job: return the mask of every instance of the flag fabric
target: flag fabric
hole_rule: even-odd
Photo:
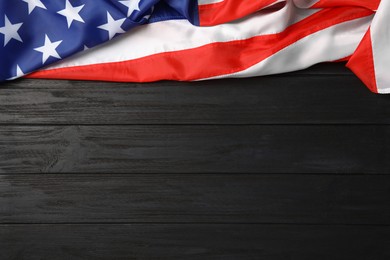
[[[390,40],[390,0],[190,0],[0,0],[0,81],[22,77],[41,78],[141,82],[164,80],[188,81],[232,77],[248,77],[288,72],[306,68],[319,62],[347,61],[347,65],[374,93],[390,93]]]

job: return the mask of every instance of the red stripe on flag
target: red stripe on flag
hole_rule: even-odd
[[[199,10],[199,18],[201,26],[208,26],[220,24],[232,21],[243,17],[253,13],[278,1],[275,0],[251,0],[247,1],[235,0],[225,0],[222,2],[211,4],[199,5],[198,12]]]
[[[277,34],[257,36],[244,40],[225,42],[220,42],[209,44],[196,48],[171,52],[160,53],[128,61],[62,68],[40,71],[28,75],[28,77],[37,78],[56,78],[90,80],[97,80],[135,82],[147,82],[160,80],[164,79],[169,80],[194,80],[235,73],[246,69],[260,62],[299,40],[309,35],[335,25],[345,22],[372,15],[372,12],[362,8],[349,8],[324,9],[301,21],[289,27],[284,31]]]
[[[373,93],[378,93],[377,85],[376,80],[374,62],[372,44],[371,34],[371,30],[369,29],[355,52],[350,59],[346,66],[352,70],[365,84]]]
[[[379,6],[381,0],[342,0],[344,1],[336,0],[321,0],[314,5],[310,8],[321,8],[342,6],[358,6],[367,8],[371,10],[377,10]]]

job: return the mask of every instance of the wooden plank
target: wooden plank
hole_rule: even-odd
[[[232,173],[384,173],[389,173],[390,165],[390,154],[388,148],[390,144],[390,126],[283,126],[168,126],[144,126],[4,126],[0,128],[0,171],[4,173],[75,172],[110,173]]]
[[[390,225],[390,176],[382,175],[367,176],[305,175],[255,175],[221,174],[199,175],[161,174],[121,175],[111,174],[43,175],[0,175],[0,223],[101,223],[105,222],[116,223],[145,223],[152,222],[175,223],[252,223],[297,224],[301,223],[320,224],[381,224]]]
[[[367,89],[355,76],[326,74],[320,75],[299,74],[298,73],[247,79],[230,79],[188,83],[172,82],[164,82],[145,84],[36,80],[22,80],[6,83],[1,86],[0,105],[0,124],[47,124],[51,125],[66,124],[174,124],[351,124],[390,124],[390,97],[371,94]]]
[[[130,225],[0,225],[0,246],[1,254],[4,259],[150,259],[282,259],[313,259],[324,260],[333,259],[337,260],[352,259],[390,259],[390,228],[386,226],[317,226],[283,225],[197,224],[184,224],[180,225],[164,224]]]

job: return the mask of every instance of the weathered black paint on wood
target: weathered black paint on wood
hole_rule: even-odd
[[[39,175],[0,175],[0,189],[3,193],[0,197],[0,223],[100,223],[104,222],[117,223],[127,222],[202,223],[233,223],[338,224],[361,224],[390,225],[390,176],[384,175],[369,176],[365,175],[350,176],[326,175],[298,175],[268,174],[262,175],[250,174],[191,174],[184,176],[180,174],[142,174],[128,175],[106,174],[72,175],[43,174]]]
[[[390,228],[378,226],[341,226],[281,225],[231,224],[183,224],[111,225],[0,225],[0,248],[3,259],[41,259],[43,255],[45,259],[216,259],[253,259],[282,260],[287,259],[302,260],[330,260],[361,259],[386,260],[390,258]]]
[[[371,94],[357,78],[339,64],[323,64],[306,70],[282,75],[248,79],[224,80],[187,83],[167,82],[136,84],[69,81],[19,80],[0,84],[0,209],[0,259],[282,259],[369,259],[378,260],[390,258],[389,202],[390,184],[390,154],[389,149],[390,97]]]
[[[169,124],[350,124],[375,124],[390,123],[390,97],[372,94],[357,78],[348,74],[318,74],[308,75],[303,72],[278,76],[243,79],[234,79],[188,83],[168,82],[145,84],[114,83],[40,80],[21,80],[0,85],[0,124]]]
[[[372,125],[359,126],[353,125],[326,126],[320,125],[294,126],[279,125],[249,126],[234,125],[228,126],[217,126],[205,125],[197,126],[171,125],[157,126],[144,125],[140,126],[4,126],[0,128],[0,148],[3,152],[0,156],[0,172],[7,173],[71,172],[136,173],[204,173],[208,172],[233,173],[384,173],[389,173],[390,165],[390,126]]]

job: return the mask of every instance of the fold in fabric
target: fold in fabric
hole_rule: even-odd
[[[45,28],[35,28],[33,22],[29,25],[25,23],[11,35],[3,30],[10,24],[19,24],[24,21],[16,19],[12,12],[0,12],[0,47],[3,33],[4,43],[8,41],[0,52],[7,57],[0,62],[2,80],[23,76],[38,78],[146,82],[162,80],[179,80],[186,81],[233,77],[248,77],[288,72],[303,69],[321,62],[348,61],[347,65],[374,93],[390,93],[390,76],[386,71],[390,66],[390,2],[375,0],[257,0],[246,1],[226,0],[138,0],[116,1],[80,0],[71,2],[75,8],[83,6],[83,10],[68,8],[79,14],[67,17],[60,14],[69,0],[57,1],[56,7],[51,0],[41,0],[42,6],[38,6],[27,15],[26,21],[37,15],[40,23],[45,14],[59,25],[55,31]],[[51,48],[48,54],[41,47],[44,42],[46,36],[59,46]],[[6,0],[2,0],[1,10],[7,10]],[[32,51],[17,48],[27,44]],[[14,0],[21,2],[19,8],[30,0]],[[1,15],[8,18],[1,24]],[[12,47],[15,55],[5,49]],[[30,33],[24,34],[31,26]]]

